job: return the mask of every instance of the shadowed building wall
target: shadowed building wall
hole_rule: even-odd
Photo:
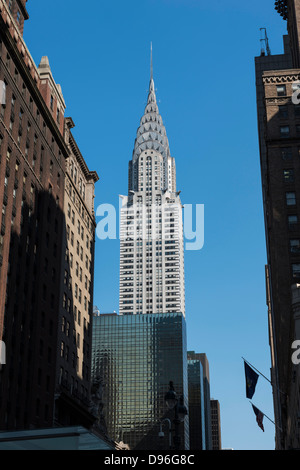
[[[5,85],[5,102],[0,108],[0,193],[1,215],[0,250],[0,339],[6,343],[6,364],[0,369],[0,429],[44,428],[53,426],[57,421],[61,424],[73,424],[92,425],[96,418],[90,412],[90,399],[91,323],[92,287],[95,225],[93,209],[93,189],[98,176],[93,172],[89,172],[72,135],[65,131],[70,120],[65,119],[65,104],[61,88],[53,79],[48,58],[44,55],[37,68],[23,39],[23,25],[28,16],[25,0],[0,1],[0,79]],[[70,187],[69,161],[73,161],[78,171],[78,181],[72,184],[72,199],[77,208],[76,223],[80,215],[80,239],[85,249],[82,271],[81,281],[86,288],[82,289],[82,321],[80,326],[75,317],[74,287],[65,273],[73,273],[68,256],[66,194]],[[78,343],[73,341],[73,331],[80,336]],[[71,392],[74,379],[74,391],[77,383],[79,393]],[[65,290],[69,299],[63,304]],[[82,184],[87,184],[84,197]]]
[[[271,381],[273,385],[274,408],[276,427],[276,435],[275,444],[277,449],[300,448],[299,425],[299,371],[292,363],[292,344],[295,338],[295,322],[293,304],[293,291],[300,281],[300,208],[299,204],[300,172],[299,160],[300,142],[300,106],[294,103],[292,97],[299,89],[300,76],[299,45],[300,0],[284,0],[275,2],[275,7],[286,22],[289,35],[284,37],[284,54],[266,55],[263,50],[261,56],[255,58],[259,139],[263,202],[267,255],[266,278],[266,299],[268,308],[269,336],[271,355]]]

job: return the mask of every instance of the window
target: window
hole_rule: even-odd
[[[17,22],[20,23],[21,15],[20,11],[18,9],[17,14]]]
[[[291,206],[296,205],[296,194],[293,192],[290,192],[286,193],[286,202],[288,206]]]
[[[290,133],[290,127],[288,126],[281,126],[280,129],[280,133],[281,137],[289,137]]]
[[[294,105],[294,109],[295,117],[300,117],[300,105]]]
[[[62,317],[62,328],[61,330],[64,334],[65,332],[66,318],[64,317]]]
[[[293,278],[300,278],[300,264],[293,264],[292,267]]]
[[[287,183],[294,182],[294,170],[292,169],[288,169],[290,170],[284,170],[283,175],[284,173],[284,181]]]
[[[66,309],[67,301],[67,296],[64,292],[63,297],[63,308]]]
[[[288,161],[292,159],[292,148],[282,148],[281,151],[281,155],[283,160]]]
[[[290,249],[291,253],[295,254],[299,254],[300,252],[300,239],[294,239],[290,240]]]
[[[279,117],[283,119],[289,118],[288,117],[288,109],[287,105],[283,105],[279,106]]]
[[[295,215],[292,215],[288,216],[288,222],[290,227],[292,227],[298,224],[298,217]]]
[[[286,86],[284,85],[278,85],[277,88],[277,96],[286,96]]]

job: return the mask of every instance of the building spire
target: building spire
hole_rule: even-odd
[[[150,81],[149,92],[150,94],[155,92],[154,82],[153,75],[153,54],[152,43],[151,41],[150,52]]]
[[[150,68],[150,79],[153,80],[153,54],[152,45],[152,41],[151,43],[151,53]]]

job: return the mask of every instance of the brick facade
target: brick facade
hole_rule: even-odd
[[[276,8],[283,18],[288,21],[289,36],[284,38],[284,54],[256,57],[256,78],[260,155],[267,254],[266,279],[269,328],[269,340],[271,352],[271,381],[273,385],[274,408],[276,425],[276,435],[275,444],[277,449],[299,448],[300,438],[298,431],[299,406],[294,404],[295,387],[297,372],[292,362],[292,344],[295,338],[295,322],[293,314],[293,287],[300,283],[300,119],[300,106],[293,103],[292,97],[300,81],[299,31],[300,13],[300,0],[285,0],[276,3]]]
[[[62,319],[65,314],[72,317],[73,311],[64,311],[62,304],[64,286],[64,272],[67,253],[65,200],[68,163],[71,153],[69,140],[65,135],[65,104],[60,86],[54,81],[47,57],[43,57],[39,65],[35,65],[23,40],[23,25],[28,16],[26,9],[26,0],[0,1],[0,80],[6,84],[6,104],[0,107],[0,200],[1,207],[0,236],[0,339],[6,343],[6,364],[0,368],[0,429],[18,429],[50,427],[54,424],[80,424],[88,426],[95,421],[88,408],[90,393],[88,376],[84,380],[70,359],[64,363],[65,372],[78,379],[78,389],[84,389],[84,395],[75,396],[60,388],[60,368]],[[92,246],[89,280],[92,285],[95,225],[93,207],[89,211]],[[97,177],[96,173],[86,170],[90,179],[92,195]],[[58,411],[62,400],[66,406],[63,416]],[[85,339],[85,348],[91,348],[89,339]],[[85,370],[89,370],[88,360],[85,356]],[[88,301],[92,303],[92,294]]]

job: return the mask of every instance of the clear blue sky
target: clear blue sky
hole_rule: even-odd
[[[272,53],[282,53],[282,35],[286,33],[286,24],[274,10],[274,1],[211,0],[207,2],[199,0],[92,0],[85,2],[77,0],[52,1],[28,0],[30,19],[26,24],[24,38],[37,65],[44,54],[48,56],[56,82],[61,84],[67,107],[66,115],[71,116],[76,124],[74,135],[90,169],[98,172],[100,179],[96,188],[96,206],[102,203],[118,204],[118,195],[127,193],[128,162],[131,158],[137,128],[145,106],[149,81],[150,42],[153,41],[154,76],[159,106],[167,131],[172,155],[176,160],[178,189],[182,190],[182,202],[188,204],[205,204],[205,246],[200,252],[186,252],[186,311],[189,349],[206,353],[210,364],[211,396],[220,401],[223,447],[246,450],[274,449],[274,426],[265,419],[265,434],[258,428],[250,404],[246,398],[242,355],[269,378],[270,365],[264,271],[266,261],[257,129],[254,57],[260,54],[260,27],[267,27]],[[119,255],[119,241],[96,242],[95,294],[94,301],[103,312],[118,311]],[[270,385],[260,377],[254,403],[273,419],[273,405]]]

